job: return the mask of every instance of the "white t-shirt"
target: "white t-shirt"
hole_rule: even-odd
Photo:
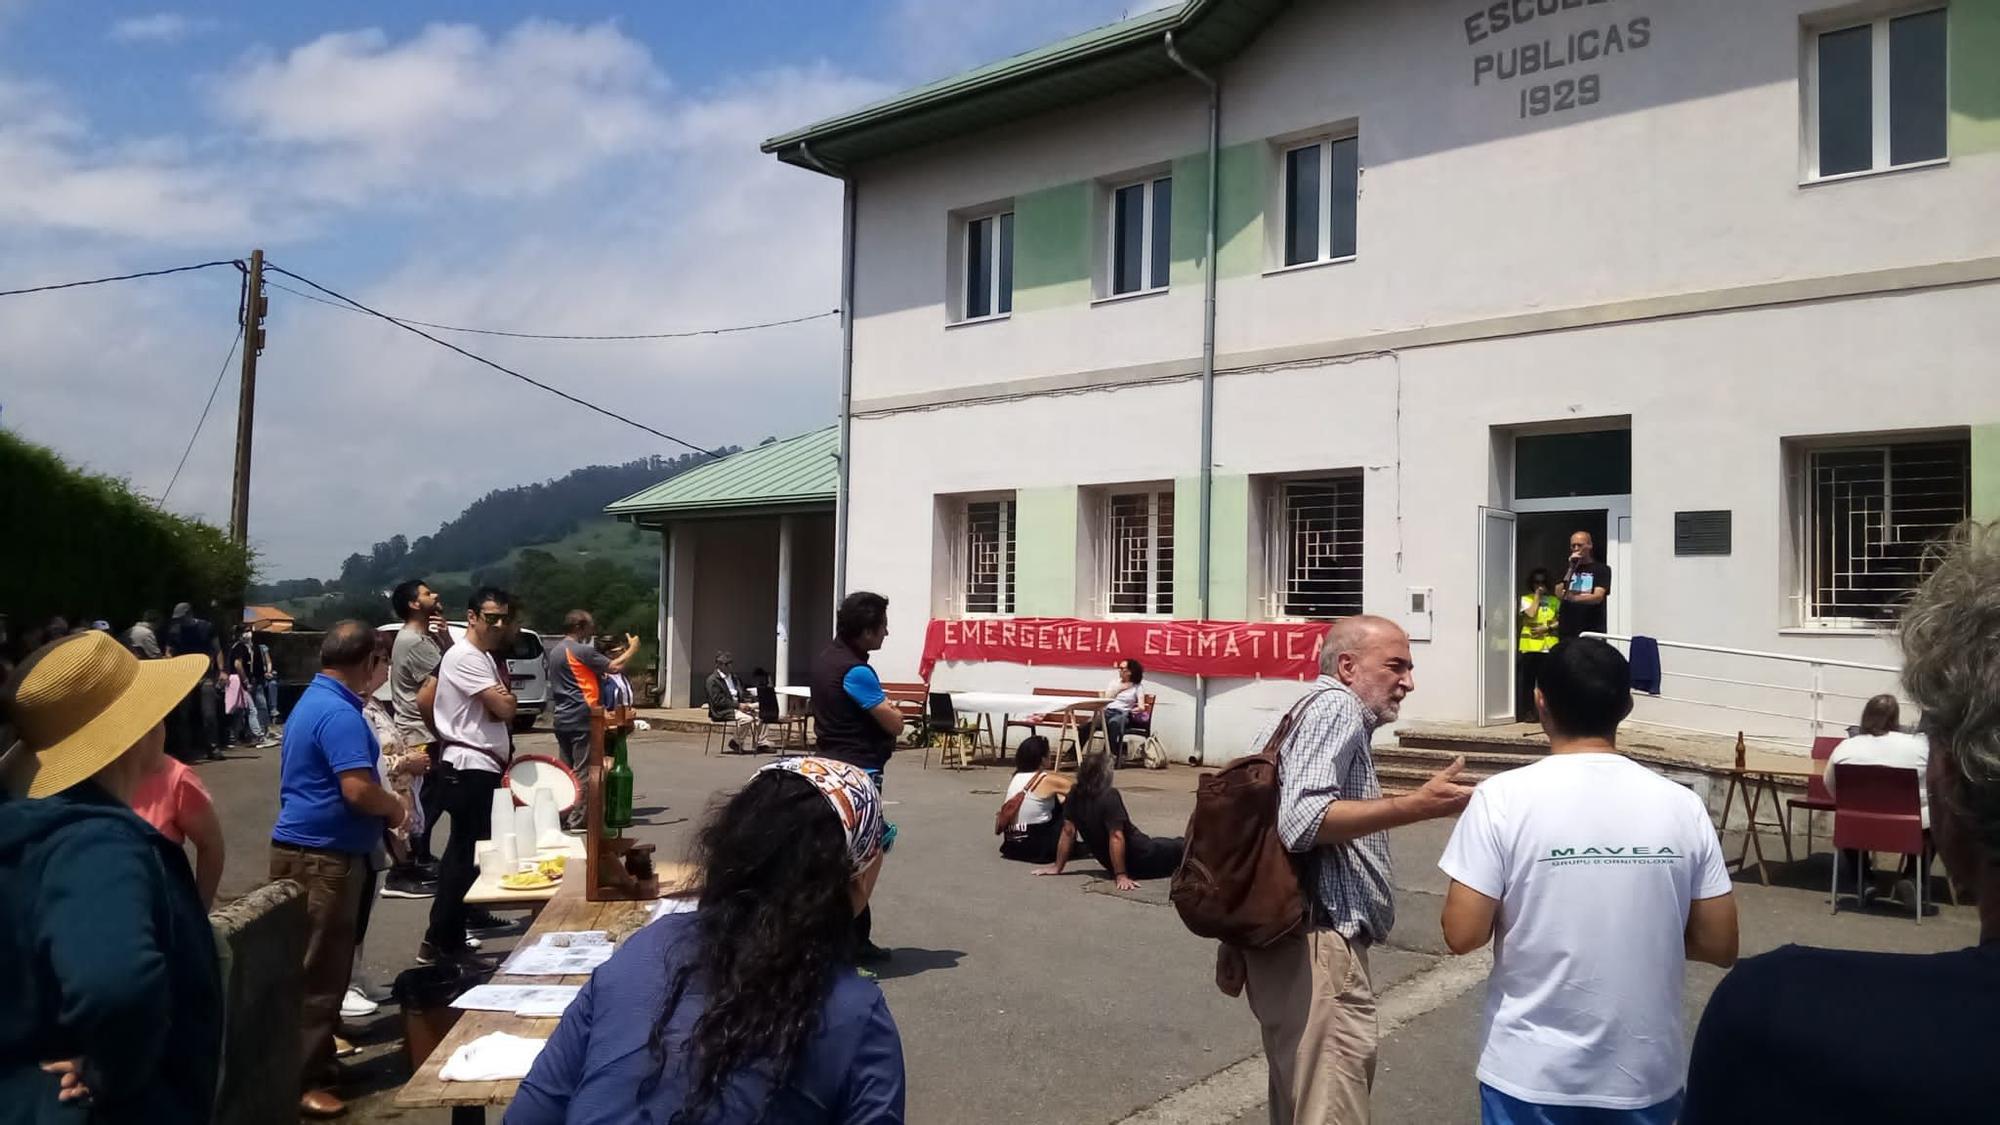
[[[1682,1015],[1686,929],[1690,900],[1717,897],[1732,891],[1717,836],[1702,801],[1684,788],[1615,753],[1557,754],[1479,784],[1438,865],[1452,879],[1499,902],[1478,1079],[1510,1096],[1537,1104],[1636,1110],[1665,1101],[1683,1088],[1684,1042]]]
[[[1929,745],[1926,735],[1892,731],[1879,735],[1856,735],[1845,740],[1834,749],[1826,761],[1824,781],[1829,796],[1835,793],[1835,766],[1843,764],[1899,766],[1913,769],[1919,773],[1918,790],[1923,827],[1930,828],[1927,785],[1922,776],[1927,768]]]
[[[1042,797],[1030,792],[1023,799],[1012,827],[1014,831],[1022,831],[1031,826],[1049,821],[1054,814],[1056,799],[1053,795]],[[1016,773],[1010,778],[1004,800],[1010,800],[1028,786],[1029,782],[1042,775],[1035,771]]]
[[[469,746],[488,748],[505,761],[510,749],[507,724],[491,714],[477,695],[482,691],[501,684],[493,656],[473,646],[468,640],[461,639],[446,652],[439,666],[433,718],[441,741],[468,745],[446,747],[442,760],[457,768],[500,772],[500,765],[491,757]]]

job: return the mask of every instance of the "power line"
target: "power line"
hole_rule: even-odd
[[[294,279],[319,292],[396,326],[467,358],[595,412],[715,459],[720,459],[722,455],[578,397],[432,335],[409,323],[379,311],[294,272],[267,261],[265,269]]]
[[[212,406],[222,380],[229,370],[243,336],[243,329],[239,325],[207,399],[196,426],[168,484],[156,503],[156,507],[163,507],[194,446]]]
[[[391,318],[403,324],[453,332],[522,339],[569,341],[635,341],[685,338],[738,333],[809,322],[839,315],[839,308],[826,311],[778,320],[717,328],[654,333],[612,334],[572,334],[534,333],[448,325],[399,316]],[[347,312],[358,312],[362,310],[273,282],[267,282],[268,287],[278,289],[296,296]]]
[[[9,290],[0,290],[0,297],[46,292],[130,280],[162,276],[228,265],[234,266],[240,270],[246,268],[241,260],[225,259],[150,271],[145,271],[100,278]]]

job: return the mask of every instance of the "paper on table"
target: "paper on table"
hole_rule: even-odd
[[[544,934],[539,943],[518,949],[499,971],[505,975],[575,975],[588,974],[609,959],[614,951],[608,932],[600,931],[561,931]]]
[[[452,1002],[452,1007],[461,1009],[508,1012],[524,1016],[559,1016],[577,996],[582,986],[570,985],[504,985],[486,984],[474,987]]]
[[[515,1036],[502,1032],[493,1032],[465,1044],[457,1049],[440,1070],[440,1079],[447,1081],[491,1081],[525,1078],[546,1043],[546,1039],[533,1039]]]

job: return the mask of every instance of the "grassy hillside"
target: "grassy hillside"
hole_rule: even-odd
[[[580,563],[595,559],[608,560],[651,581],[656,580],[658,563],[658,535],[605,517],[585,520],[575,531],[558,539],[543,543],[518,545],[499,557],[476,565],[466,570],[440,572],[426,576],[434,587],[472,585],[474,576],[502,569],[513,570],[523,550],[532,549],[548,552],[559,561]]]

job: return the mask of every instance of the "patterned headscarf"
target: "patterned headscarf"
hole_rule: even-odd
[[[863,870],[881,850],[884,827],[882,804],[877,787],[864,770],[847,763],[820,757],[784,758],[762,767],[757,772],[781,771],[795,773],[813,784],[839,818],[846,836],[851,859],[857,872]]]

